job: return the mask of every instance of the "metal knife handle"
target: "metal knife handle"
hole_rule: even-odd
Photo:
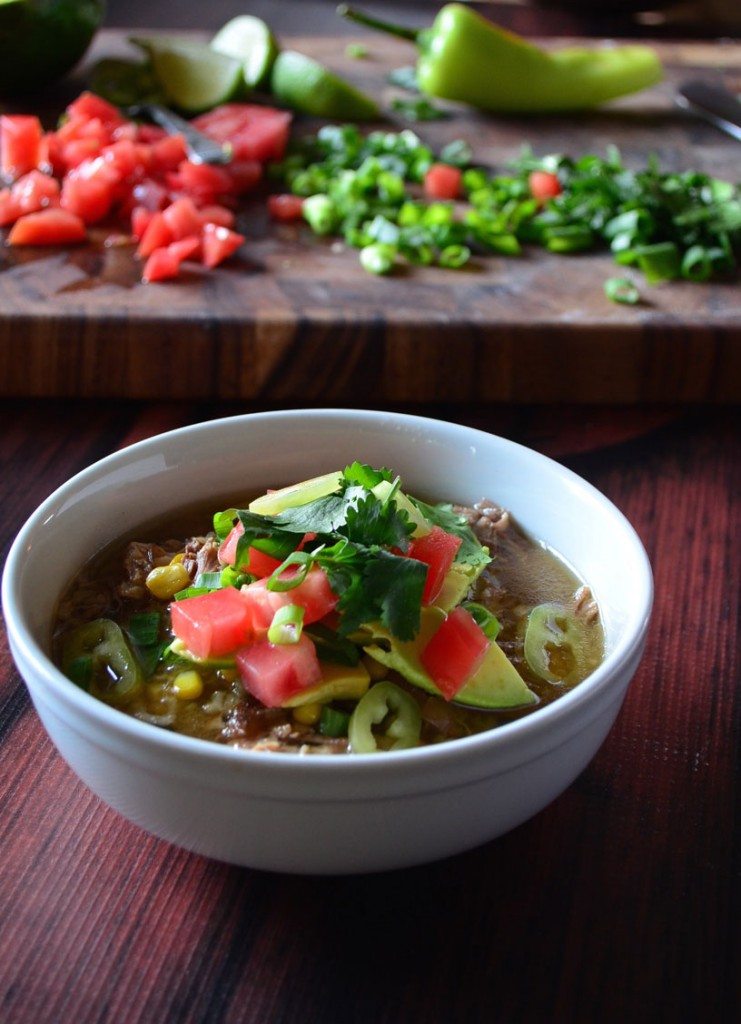
[[[694,80],[683,83],[679,88],[676,102],[679,106],[702,117],[741,142],[741,103],[731,92],[720,86],[715,86],[700,80]]]
[[[195,128],[187,121],[163,106],[147,103],[128,108],[132,116],[144,115],[171,134],[180,134],[184,137],[188,153],[192,162],[200,164],[217,164],[228,163],[232,157],[231,146],[214,141]]]

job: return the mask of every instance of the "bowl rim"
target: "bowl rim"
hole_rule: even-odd
[[[396,767],[428,764],[443,768],[460,758],[493,750],[506,751],[526,737],[537,738],[553,730],[554,745],[561,741],[555,727],[604,692],[644,642],[653,602],[653,578],[649,560],[638,534],[622,512],[593,485],[557,461],[527,446],[481,429],[428,416],[366,409],[314,408],[263,411],[216,418],[162,432],[115,451],[87,466],[53,491],[26,520],[10,547],[2,579],[2,606],[13,653],[34,666],[36,677],[67,705],[120,736],[138,744],[233,767],[241,763],[258,772],[318,775],[396,771]],[[500,446],[556,468],[577,489],[606,508],[621,528],[635,555],[640,574],[633,582],[636,608],[616,646],[590,676],[559,699],[522,718],[476,734],[418,748],[345,757],[334,754],[313,754],[309,756],[276,756],[170,732],[133,718],[86,693],[65,677],[33,637],[21,607],[20,572],[24,552],[32,533],[62,504],[88,483],[169,443],[206,431],[217,431],[227,426],[300,420],[348,419],[355,421],[389,419],[389,423],[418,429],[429,426],[463,432],[467,440],[495,441]]]

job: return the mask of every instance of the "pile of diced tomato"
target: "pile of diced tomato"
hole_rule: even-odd
[[[312,567],[300,584],[289,590],[270,590],[266,583],[281,563],[253,546],[249,548],[247,562],[238,568],[259,578],[242,588],[228,587],[174,602],[170,605],[172,630],[194,656],[209,660],[233,654],[245,688],[266,706],[274,708],[321,681],[321,669],[314,642],[303,632],[298,642],[278,644],[269,642],[267,634],[276,614],[288,604],[302,607],[304,626],[319,622],[336,629],[338,596],[333,592],[326,574],[319,566]],[[490,642],[468,611],[459,607],[448,614],[422,652],[421,661],[445,698],[452,699],[479,668]],[[411,543],[408,555],[425,563],[428,568],[423,604],[432,604],[461,544],[460,540],[435,526],[430,534]],[[238,522],[218,549],[221,565],[235,565],[238,542],[244,528]],[[299,548],[315,537],[306,534]]]
[[[167,135],[161,128],[126,120],[118,109],[87,91],[68,106],[64,119],[56,131],[44,132],[37,116],[9,115],[0,116],[0,175],[9,186],[0,190],[0,226],[12,226],[7,239],[9,245],[64,245],[86,241],[90,224],[122,224],[138,243],[137,255],[144,260],[143,280],[154,281],[176,277],[184,260],[195,260],[210,268],[220,264],[244,242],[244,236],[233,230],[237,198],[253,189],[261,179],[264,163],[282,158],[289,136],[291,114],[271,108],[250,104],[227,104],[197,118],[194,124],[209,137],[231,145],[234,159],[222,166],[199,164],[189,161],[182,135]]]

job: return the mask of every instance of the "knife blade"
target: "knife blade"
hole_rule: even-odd
[[[699,116],[727,133],[741,142],[741,103],[735,95],[723,87],[710,84],[701,80],[691,80],[681,84],[675,101],[679,107]]]
[[[142,103],[129,107],[127,112],[131,117],[143,116],[154,122],[171,134],[179,134],[183,136],[189,157],[192,162],[200,164],[226,164],[232,159],[232,149],[228,143],[224,144],[214,141],[195,128],[190,123],[163,106],[152,103]]]

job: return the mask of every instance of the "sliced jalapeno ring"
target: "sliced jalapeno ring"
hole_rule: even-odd
[[[419,745],[422,719],[418,704],[409,694],[391,682],[385,681],[376,684],[361,698],[351,716],[348,728],[348,735],[352,753],[373,753],[382,750],[393,750],[406,749]],[[390,742],[379,744],[381,737]],[[373,726],[381,727],[374,732]]]
[[[580,669],[584,656],[585,626],[573,613],[559,603],[546,603],[533,608],[528,617],[524,640],[524,656],[531,670],[541,678],[553,684],[560,684],[576,669]]]
[[[97,619],[74,630],[65,640],[62,659],[62,670],[67,676],[104,702],[116,705],[125,705],[137,695],[143,684],[141,670],[119,626],[110,619]],[[90,667],[83,675],[80,670],[86,659],[90,659]]]

